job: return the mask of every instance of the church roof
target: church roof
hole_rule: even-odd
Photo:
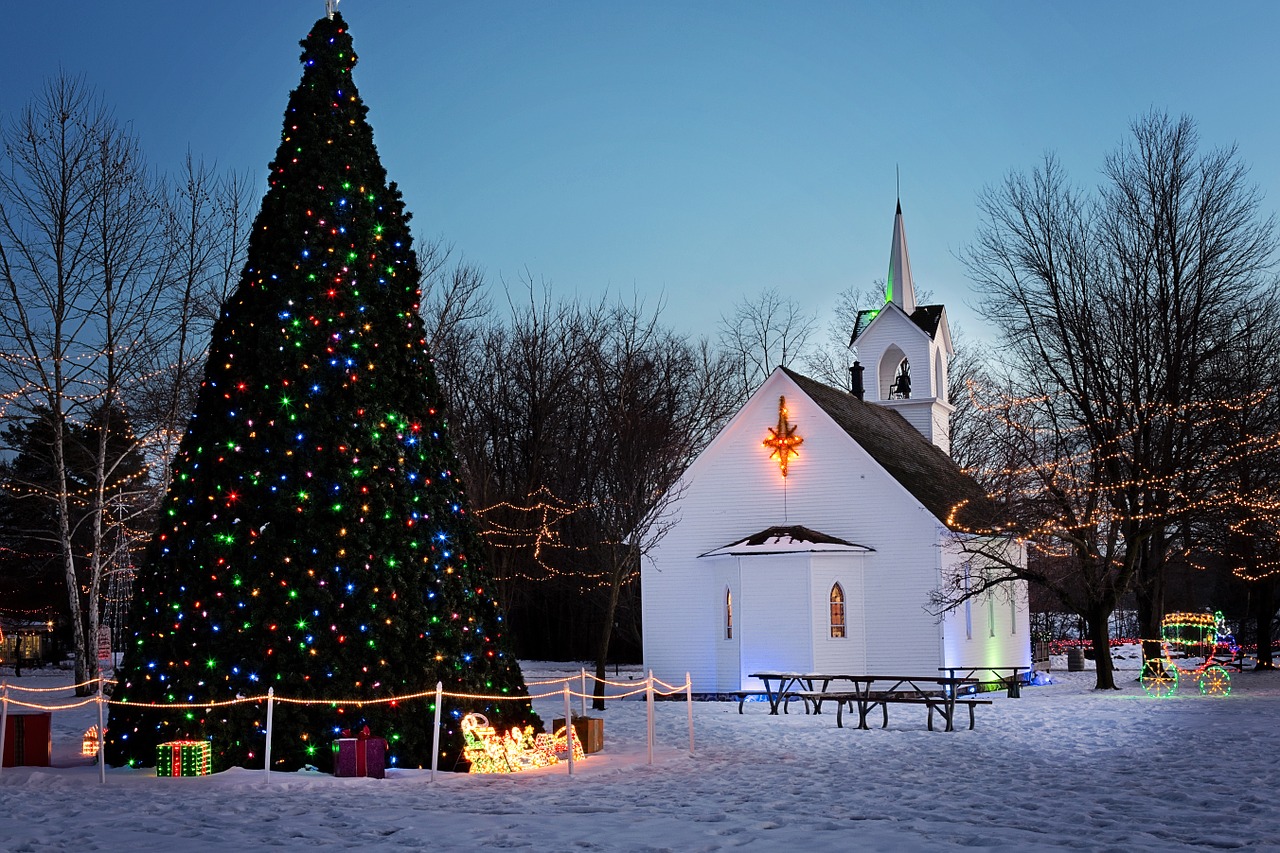
[[[914,312],[910,315],[910,319],[932,339],[936,336],[943,315],[944,305],[923,305],[917,306]],[[851,347],[870,324],[881,312],[884,308],[860,310],[856,316],[854,328],[850,340]]]
[[[981,531],[990,529],[1000,521],[998,509],[975,480],[963,472],[950,456],[929,441],[895,410],[866,402],[845,391],[831,387],[782,366],[784,372],[885,470],[937,518],[953,531]]]
[[[701,555],[705,557],[713,556],[823,552],[867,552],[875,550],[798,525],[794,526],[774,526]]]
[[[916,310],[911,314],[910,319],[927,334],[933,339],[936,335],[943,314],[944,306],[940,305],[925,305],[917,306]]]

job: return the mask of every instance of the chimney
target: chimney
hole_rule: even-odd
[[[863,377],[864,368],[859,362],[855,360],[854,364],[849,368],[851,376],[851,391],[858,399],[863,400],[865,391]]]

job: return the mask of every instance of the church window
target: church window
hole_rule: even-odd
[[[832,587],[829,598],[830,604],[830,637],[835,638],[846,638],[846,613],[844,592],[840,584],[836,583]]]
[[[733,609],[732,594],[730,589],[726,588],[725,597],[725,617],[724,621],[725,627],[725,639],[733,639]]]

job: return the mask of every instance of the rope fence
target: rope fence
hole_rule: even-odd
[[[486,702],[547,700],[563,696],[567,744],[569,748],[568,775],[574,775],[572,696],[580,699],[580,716],[587,716],[587,700],[615,701],[644,694],[646,704],[647,764],[653,764],[655,735],[654,706],[656,696],[668,697],[684,693],[687,707],[689,754],[694,755],[694,734],[691,675],[687,672],[684,684],[673,685],[656,678],[650,670],[643,682],[619,682],[597,677],[583,669],[579,673],[561,678],[527,682],[526,686],[560,685],[558,689],[524,695],[499,695],[445,692],[441,681],[432,689],[402,695],[372,699],[311,699],[277,696],[272,688],[262,695],[207,702],[141,703],[110,699],[105,695],[105,685],[114,681],[102,677],[75,685],[47,688],[31,688],[0,681],[0,756],[4,752],[10,706],[44,712],[67,711],[96,704],[98,709],[98,751],[96,756],[101,784],[105,782],[105,706],[114,705],[145,709],[207,709],[245,704],[267,703],[264,758],[264,778],[269,780],[274,708],[276,703],[299,706],[321,705],[333,707],[395,704],[430,698],[434,700],[434,729],[431,780],[435,780],[438,768],[441,707],[444,699]],[[11,697],[10,691],[30,694],[76,691],[96,684],[96,694],[70,703],[49,704]],[[603,687],[622,688],[621,692],[595,694],[587,691],[587,679]],[[569,687],[573,681],[581,682],[579,691]]]

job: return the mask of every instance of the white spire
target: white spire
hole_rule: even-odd
[[[914,286],[911,271],[901,208],[899,200],[895,217],[888,277],[886,284],[886,302],[892,302],[898,305],[906,314],[911,315],[916,309]]]

